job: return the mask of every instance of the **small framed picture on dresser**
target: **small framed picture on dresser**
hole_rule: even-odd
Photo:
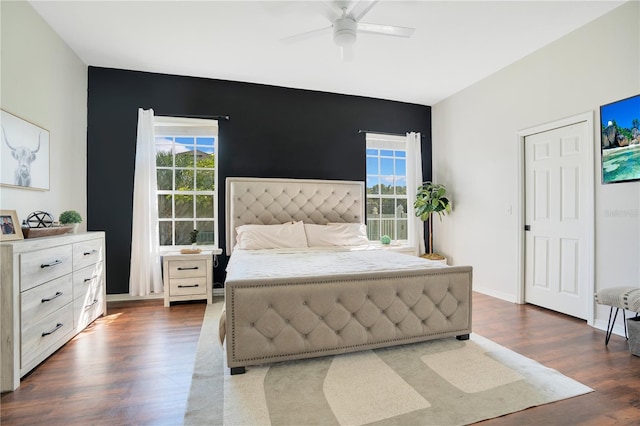
[[[16,210],[0,210],[0,241],[22,240],[23,236],[20,224],[18,220]]]

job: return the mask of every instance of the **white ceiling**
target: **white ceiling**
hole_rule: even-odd
[[[291,44],[282,43],[281,38],[330,25],[321,2],[292,1],[30,1],[30,3],[87,65],[248,82],[365,96],[428,105],[432,105],[508,65],[619,6],[623,1],[379,1],[361,21],[417,28],[411,39],[359,34],[353,62],[343,62],[330,33]]]

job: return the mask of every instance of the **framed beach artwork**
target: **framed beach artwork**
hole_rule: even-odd
[[[0,166],[0,185],[37,190],[49,190],[49,172],[50,150],[49,131],[2,110],[0,118],[1,131]]]
[[[15,210],[0,210],[0,241],[22,240],[23,236],[20,224],[18,220],[17,214]]]
[[[601,142],[602,184],[640,180],[640,94],[607,104],[600,107],[601,128],[602,132]]]

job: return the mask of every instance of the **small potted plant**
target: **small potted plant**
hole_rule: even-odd
[[[190,233],[190,241],[192,245],[192,249],[195,249],[196,247],[197,239],[199,232],[197,229],[193,229]]]
[[[185,254],[197,254],[201,252],[202,250],[195,246],[198,241],[198,234],[201,232],[196,229],[192,230],[194,231],[189,232],[189,240],[191,243],[191,248],[186,248],[180,249],[180,253]]]
[[[433,241],[432,236],[433,232],[432,221],[434,212],[442,219],[443,215],[451,211],[451,204],[446,192],[445,186],[440,184],[435,184],[431,182],[424,182],[418,189],[416,196],[416,200],[414,204],[415,209],[415,215],[423,221],[429,220],[429,246],[428,244],[429,253],[424,255],[425,258],[433,260],[444,260],[443,256],[433,253]]]
[[[73,225],[71,233],[77,232],[78,224],[82,222],[82,217],[77,211],[73,210],[69,210],[61,213],[59,219],[60,224],[65,225]]]
[[[191,244],[191,248],[184,248],[179,251],[183,254],[197,254],[201,252],[201,249],[197,248],[196,243],[197,245],[197,240],[199,232],[197,229],[193,229],[189,234],[189,236]]]

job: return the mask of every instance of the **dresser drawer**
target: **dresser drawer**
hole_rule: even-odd
[[[46,316],[59,309],[73,300],[72,279],[70,274],[33,288],[21,293],[21,309],[22,327],[27,328],[36,323]]]
[[[22,356],[21,363],[23,369],[37,358],[47,349],[52,346],[66,341],[74,331],[73,322],[73,304],[69,303],[64,307],[54,312],[35,323],[30,327],[22,329],[21,338],[22,336]]]
[[[103,272],[103,262],[99,262],[95,264],[73,272],[73,290],[74,298],[84,297],[86,294],[97,291],[101,291]]]
[[[103,260],[104,258],[102,239],[96,239],[75,243],[73,245],[73,265],[75,270],[89,266]]]
[[[72,272],[72,247],[69,245],[27,252],[20,254],[20,275],[21,291],[27,290],[50,280],[63,276]]]
[[[206,277],[196,277],[194,278],[182,278],[172,279],[170,283],[170,296],[195,295],[207,295],[207,281]]]
[[[172,278],[200,277],[204,277],[207,275],[206,266],[206,260],[190,260],[186,260],[172,261],[169,262],[169,277]]]
[[[91,290],[86,293],[84,297],[76,298],[73,303],[74,315],[74,322],[76,330],[78,331],[83,329],[97,318],[103,313],[104,301],[104,295],[99,286],[95,291]]]

